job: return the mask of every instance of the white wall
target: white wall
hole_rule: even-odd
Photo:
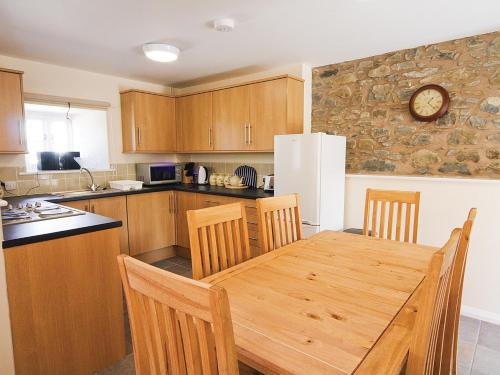
[[[419,226],[419,243],[437,246],[442,246],[448,238],[453,228],[462,226],[470,208],[475,207],[479,210],[472,234],[464,284],[462,313],[470,316],[500,324],[500,180],[459,179],[445,178],[352,175],[348,175],[346,181],[345,228],[362,228],[365,192],[367,188],[374,188],[421,191],[421,204]]]
[[[145,155],[123,154],[122,149],[120,102],[119,92],[131,88],[170,94],[171,88],[161,85],[138,81],[114,76],[106,75],[54,65],[0,55],[0,67],[24,71],[23,83],[25,92],[106,102],[110,104],[108,111],[108,123],[109,157],[110,163],[131,163],[145,161],[159,161],[176,160],[175,155]],[[0,155],[0,166],[24,166],[24,157],[21,155]]]

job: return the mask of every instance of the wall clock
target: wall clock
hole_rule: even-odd
[[[429,122],[433,121],[445,115],[448,110],[450,100],[447,90],[440,86],[434,84],[431,84],[420,87],[411,97],[409,104],[409,109],[412,116],[418,121]]]

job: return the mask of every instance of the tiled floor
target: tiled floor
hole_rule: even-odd
[[[500,375],[500,326],[466,317],[462,317],[460,323],[458,358],[458,368],[457,375]],[[128,327],[128,318],[126,315],[127,327],[127,357],[109,368],[100,372],[99,375],[135,375],[133,356],[131,353],[130,334]],[[187,277],[192,277],[190,260],[179,257],[176,257],[153,264],[158,267]]]

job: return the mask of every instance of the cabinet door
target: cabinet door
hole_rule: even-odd
[[[0,71],[0,153],[22,153],[26,152],[26,143],[24,131],[24,113],[22,89],[22,75],[19,73]]]
[[[274,148],[274,135],[283,134],[287,134],[287,119],[286,112],[287,108],[286,83],[286,79],[271,80],[250,85],[250,119],[249,142],[252,149],[263,151],[272,151]]]
[[[177,233],[177,245],[186,248],[190,248],[189,232],[188,228],[186,211],[190,210],[194,210],[198,208],[196,202],[197,193],[181,192],[175,192],[176,221]]]
[[[90,212],[89,201],[90,200],[79,200],[77,201],[73,201],[65,202],[61,203],[61,205],[73,208],[79,210],[83,211]]]
[[[178,140],[177,144],[180,151],[206,151],[213,150],[213,146],[212,111],[212,92],[176,98],[176,115],[178,130]]]
[[[214,136],[214,149],[221,151],[235,151],[246,150],[250,148],[248,141],[249,117],[249,86],[238,87],[220,90],[213,92],[213,114]]]
[[[137,151],[157,152],[166,151],[175,151],[176,147],[175,107],[175,99],[159,95],[140,93],[136,93],[135,98],[136,104],[135,111],[135,124],[137,135]]]
[[[175,102],[176,99],[160,95],[138,92],[127,92],[121,94],[121,100],[123,147],[124,152],[149,152],[154,153],[175,151],[176,147]]]
[[[116,197],[112,197],[89,200],[90,208],[90,212],[122,221],[122,227],[119,228],[120,236],[119,235],[120,243],[120,249],[121,253],[127,254],[129,253],[128,234],[127,213],[126,196],[118,196]]]
[[[157,192],[131,195],[127,196],[129,240],[130,255],[134,255],[171,246],[175,244],[175,221],[173,201],[173,192]]]

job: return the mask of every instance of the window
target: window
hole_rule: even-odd
[[[38,153],[43,151],[62,152],[80,152],[79,162],[81,166],[94,169],[109,169],[107,133],[107,114],[105,110],[98,109],[72,108],[68,105],[64,106],[48,105],[25,103],[26,123],[26,132],[28,152],[26,156],[26,171],[37,171]]]

